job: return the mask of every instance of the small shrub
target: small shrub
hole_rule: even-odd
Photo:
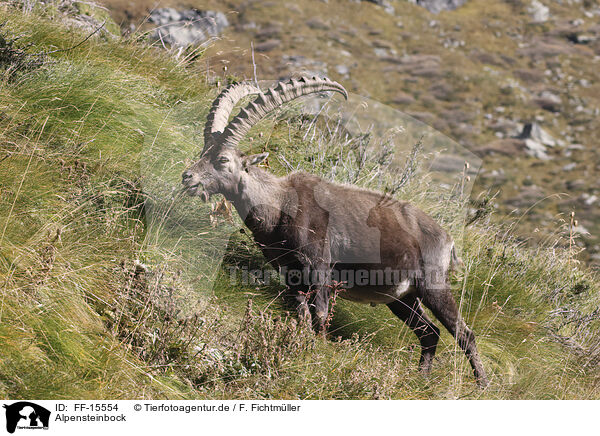
[[[255,312],[251,298],[247,304],[246,312],[237,338],[238,348],[236,360],[241,363],[249,373],[258,373],[272,377],[277,376],[284,367],[291,362],[297,362],[308,351],[313,347],[315,338],[309,326],[298,321],[287,313],[275,316],[270,312],[260,310]]]

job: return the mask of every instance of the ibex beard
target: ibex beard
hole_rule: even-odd
[[[253,126],[271,111],[300,96],[316,92],[333,91],[348,97],[345,89],[339,83],[317,78],[302,78],[280,83],[264,92],[249,83],[234,84],[224,90],[213,103],[204,129],[204,147],[200,159],[182,174],[182,183],[189,194],[199,196],[206,202],[213,194],[221,194],[233,204],[267,259],[274,267],[287,270],[316,272],[317,280],[302,281],[292,280],[288,273],[286,281],[301,318],[312,322],[317,331],[324,330],[332,287],[331,274],[351,271],[355,278],[363,271],[411,271],[412,275],[394,283],[364,283],[356,281],[341,293],[340,297],[367,304],[384,304],[415,333],[421,344],[420,367],[425,374],[430,371],[440,331],[423,310],[422,302],[455,338],[469,361],[478,384],[484,388],[488,382],[477,348],[474,335],[462,318],[450,289],[449,274],[453,264],[460,262],[456,255],[452,239],[432,218],[415,206],[387,195],[353,186],[331,183],[311,174],[296,172],[280,178],[257,166],[268,154],[245,155],[238,148],[239,142]],[[229,122],[229,117],[236,103],[246,96],[254,94],[259,96]]]

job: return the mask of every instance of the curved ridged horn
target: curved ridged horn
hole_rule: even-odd
[[[246,96],[254,94],[258,94],[262,91],[252,83],[238,83],[230,85],[223,90],[214,101],[208,115],[204,129],[204,151],[214,143],[213,138],[213,134],[223,132],[228,123],[230,114],[237,103]]]
[[[223,147],[236,147],[239,142],[247,133],[251,128],[269,113],[284,104],[299,97],[309,94],[326,91],[332,91],[340,93],[347,99],[348,95],[343,86],[326,78],[321,79],[316,77],[310,78],[302,77],[298,79],[292,79],[287,82],[279,82],[276,87],[270,88],[264,93],[260,93],[258,97],[244,108],[239,113],[227,126],[223,133],[218,139],[219,145]]]

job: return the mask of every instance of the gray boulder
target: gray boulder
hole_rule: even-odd
[[[166,44],[179,47],[186,47],[192,45],[201,44],[214,37],[221,35],[229,23],[226,17],[222,12],[208,11],[201,11],[194,9],[183,10],[179,11],[173,8],[160,8],[155,10],[150,14],[149,21],[157,25],[152,35],[155,39],[163,41]]]
[[[534,122],[525,124],[521,133],[516,137],[519,139],[524,140],[526,149],[525,150],[527,154],[542,160],[548,160],[552,158],[547,153],[546,147],[554,147],[558,144],[555,138],[554,138],[537,123]]]
[[[537,0],[533,0],[528,8],[528,11],[531,17],[533,22],[538,23],[542,23],[547,21],[550,17],[549,8],[539,1]]]
[[[557,145],[557,140],[553,137],[536,122],[526,123],[523,128],[521,132],[516,138],[525,140],[529,139],[538,142],[546,146],[553,147]]]
[[[426,8],[429,12],[437,14],[442,11],[448,10],[452,10],[456,9],[466,3],[467,0],[408,0],[413,3]]]
[[[380,6],[389,14],[394,15],[395,11],[393,6],[386,0],[366,0],[369,2],[374,3]]]
[[[531,156],[537,158],[541,160],[550,160],[551,158],[546,152],[546,147],[540,143],[534,140],[530,139],[526,139],[525,142],[526,149],[526,153]]]
[[[267,52],[272,50],[280,46],[282,42],[278,39],[270,39],[259,43],[254,47],[257,52]]]

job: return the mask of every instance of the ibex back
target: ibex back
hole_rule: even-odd
[[[307,94],[328,91],[339,92],[347,98],[347,93],[341,85],[328,79],[303,78],[276,85],[265,92],[248,83],[234,84],[225,89],[214,102],[208,116],[204,132],[204,146],[201,158],[182,174],[182,182],[188,194],[200,196],[206,202],[212,195],[220,193],[233,204],[272,266],[285,270],[288,288],[296,303],[300,317],[312,322],[317,330],[324,330],[333,278],[339,278],[346,288],[339,296],[362,303],[385,304],[415,332],[422,347],[420,366],[423,372],[429,373],[439,338],[439,329],[428,317],[421,306],[421,301],[455,338],[469,360],[478,383],[484,387],[488,382],[477,349],[474,336],[461,317],[449,286],[449,269],[457,260],[452,239],[434,220],[417,207],[384,194],[352,186],[332,183],[310,174],[296,172],[279,178],[256,165],[267,157],[267,153],[247,156],[238,149],[239,142],[253,126],[271,111],[296,98]],[[236,103],[247,95],[259,95],[229,122],[229,117]]]

